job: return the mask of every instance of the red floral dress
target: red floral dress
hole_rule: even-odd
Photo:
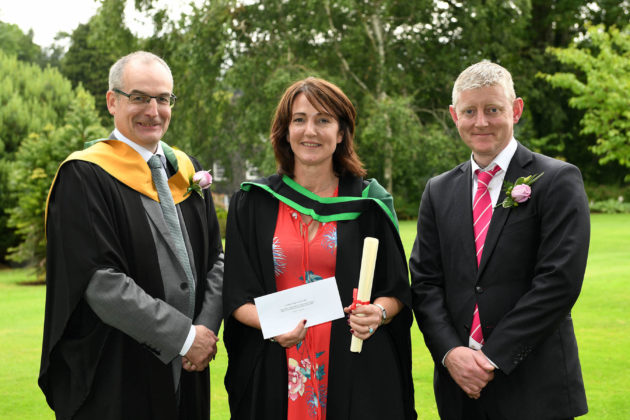
[[[337,241],[337,227],[336,222],[321,223],[314,238],[309,242],[308,237],[308,225],[303,222],[300,213],[280,201],[276,228],[273,240],[273,255],[277,291],[283,290],[335,276]],[[331,322],[308,327],[305,339],[299,344],[286,350],[288,370],[288,420],[317,419],[326,419],[326,413],[330,336]]]

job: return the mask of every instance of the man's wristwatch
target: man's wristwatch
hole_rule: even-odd
[[[380,308],[382,313],[382,317],[380,325],[383,325],[385,322],[387,318],[387,314],[386,309],[381,305],[376,303],[372,303],[376,306]]]

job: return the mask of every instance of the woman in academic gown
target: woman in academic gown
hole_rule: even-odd
[[[232,419],[415,419],[411,365],[410,328],[412,320],[406,260],[398,232],[398,225],[392,198],[375,180],[364,180],[365,171],[353,147],[356,111],[346,95],[336,86],[324,80],[310,77],[289,86],[277,107],[271,130],[271,139],[278,167],[278,174],[252,182],[245,182],[231,200],[227,226],[224,286],[225,343],[229,359],[225,381]],[[306,328],[304,319],[291,331],[268,340],[264,339],[253,298],[334,276],[347,317]],[[380,240],[372,292],[372,303],[351,308],[354,288],[358,285],[363,239],[369,236]],[[350,353],[350,342],[353,335],[364,340],[362,353]]]

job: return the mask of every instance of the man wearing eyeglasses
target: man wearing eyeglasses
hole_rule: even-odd
[[[47,205],[47,289],[45,325],[39,384],[58,418],[87,419],[209,419],[209,361],[214,358],[222,311],[223,250],[211,193],[207,189],[194,191],[193,174],[202,169],[196,160],[161,141],[167,131],[176,97],[173,93],[173,79],[168,65],[154,54],[140,51],[121,58],[110,69],[107,106],[114,119],[114,130],[108,139],[91,141],[83,151],[73,153],[61,165],[51,188]]]

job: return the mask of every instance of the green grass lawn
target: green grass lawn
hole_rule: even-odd
[[[596,420],[616,419],[623,420],[630,418],[630,361],[627,356],[630,343],[630,215],[592,215],[591,249],[582,293],[573,311],[590,411],[584,418]],[[0,419],[54,419],[53,415],[36,383],[39,367],[45,296],[45,286],[23,285],[34,278],[27,270],[0,270]],[[415,386],[416,406],[420,419],[437,419],[432,387],[432,362],[415,323],[412,330],[413,350],[413,375]],[[228,419],[227,397],[222,383],[227,364],[226,353],[222,346],[216,359],[212,364],[212,420]],[[415,222],[401,222],[401,236],[408,254],[415,236]]]

